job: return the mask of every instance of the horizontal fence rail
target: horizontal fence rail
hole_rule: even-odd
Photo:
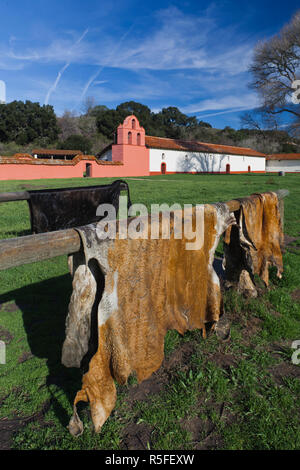
[[[14,238],[0,240],[0,270],[3,270],[21,265],[48,259],[61,255],[68,255],[79,251],[81,244],[80,236],[75,229],[66,229],[57,231],[25,236]],[[285,189],[274,191],[277,195],[280,202],[279,206],[282,220],[283,222],[283,198],[289,195],[289,191]],[[240,201],[234,199],[226,202],[230,211],[237,211],[240,207]],[[6,194],[17,195],[15,199],[9,199],[9,201],[16,200],[21,200],[18,196],[25,193],[1,193]]]
[[[21,191],[17,192],[4,192],[0,193],[0,203],[3,202],[9,202],[25,200],[30,200],[30,193],[26,191]],[[79,186],[81,187],[67,188],[55,188],[59,190],[68,189],[78,189],[82,190],[87,189],[87,190],[91,189],[91,190],[95,188],[95,186]],[[120,188],[122,190],[127,190],[127,186],[121,183]],[[54,191],[52,190],[54,189],[50,188],[48,189]]]
[[[26,191],[22,191],[18,192],[6,192],[0,193],[0,202],[9,202],[14,201],[29,200],[30,198],[30,194]]]

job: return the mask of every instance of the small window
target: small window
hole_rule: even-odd
[[[141,135],[139,132],[137,135],[137,145],[141,145]]]
[[[166,159],[165,158],[165,154],[163,152],[162,154],[162,160]]]
[[[132,129],[135,129],[136,127],[136,120],[134,119],[132,119]]]
[[[128,135],[128,144],[132,144],[132,134],[129,130]]]

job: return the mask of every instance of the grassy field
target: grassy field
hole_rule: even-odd
[[[85,429],[84,434],[75,440],[66,429],[72,410],[72,403],[76,392],[81,386],[80,370],[64,368],[60,362],[65,320],[71,291],[71,282],[65,256],[0,272],[0,339],[6,342],[7,363],[0,366],[0,449],[205,449],[300,449],[300,367],[291,363],[291,341],[300,340],[300,262],[300,175],[246,175],[166,175],[140,178],[125,178],[129,183],[132,201],[144,203],[149,207],[151,203],[198,203],[223,201],[257,192],[288,188],[291,195],[285,199],[285,225],[286,241],[283,279],[278,281],[271,269],[271,286],[257,299],[246,299],[233,292],[225,292],[225,310],[231,324],[231,340],[225,343],[212,334],[205,341],[197,330],[182,337],[173,330],[168,333],[165,340],[165,360],[161,368],[146,381],[138,385],[134,377],[130,378],[128,386],[118,386],[117,406],[99,434],[93,433],[88,406],[83,405],[80,410]],[[0,203],[0,239],[30,234],[29,212],[26,202]],[[113,179],[85,179],[0,182],[0,191],[18,191],[37,188],[102,184]],[[221,256],[221,245],[216,254]]]

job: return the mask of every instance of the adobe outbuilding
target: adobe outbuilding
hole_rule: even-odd
[[[278,172],[283,171],[287,173],[296,173],[300,172],[300,153],[283,153],[277,154],[268,155],[266,159],[266,172]]]

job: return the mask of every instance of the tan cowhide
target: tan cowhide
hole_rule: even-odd
[[[204,205],[204,219],[200,227],[195,227],[195,207],[192,211],[193,227],[197,230],[202,230],[204,234],[204,242],[198,250],[186,250],[186,243],[191,241],[184,238],[174,239],[174,217],[171,218],[171,239],[118,239],[98,240],[95,224],[78,229],[82,242],[82,250],[70,257],[70,266],[73,277],[73,289],[66,326],[66,338],[63,346],[62,363],[69,367],[79,367],[88,355],[92,333],[92,325],[91,313],[96,304],[97,315],[96,319],[98,336],[97,349],[88,364],[88,369],[83,377],[82,388],[77,394],[74,401],[74,413],[70,421],[69,427],[70,433],[78,437],[83,431],[83,426],[77,412],[77,403],[81,401],[90,403],[92,418],[95,430],[99,432],[115,405],[116,397],[115,381],[125,385],[130,374],[135,373],[139,382],[147,378],[161,366],[164,356],[164,338],[167,331],[173,328],[183,335],[187,330],[202,329],[205,336],[206,324],[217,322],[223,311],[222,296],[218,277],[213,267],[214,254],[221,235],[235,220],[225,204]]]
[[[238,199],[241,205],[239,210],[234,213],[237,221],[237,225],[229,226],[225,233],[224,240],[224,257],[223,264],[227,286],[234,286],[241,292],[253,297],[257,297],[257,290],[255,285],[254,276],[256,273],[263,281],[267,287],[269,283],[269,266],[273,265],[277,267],[277,275],[280,279],[283,271],[283,265],[281,249],[283,238],[282,223],[279,210],[278,199],[276,193],[270,192],[265,193],[255,194],[243,199]]]

